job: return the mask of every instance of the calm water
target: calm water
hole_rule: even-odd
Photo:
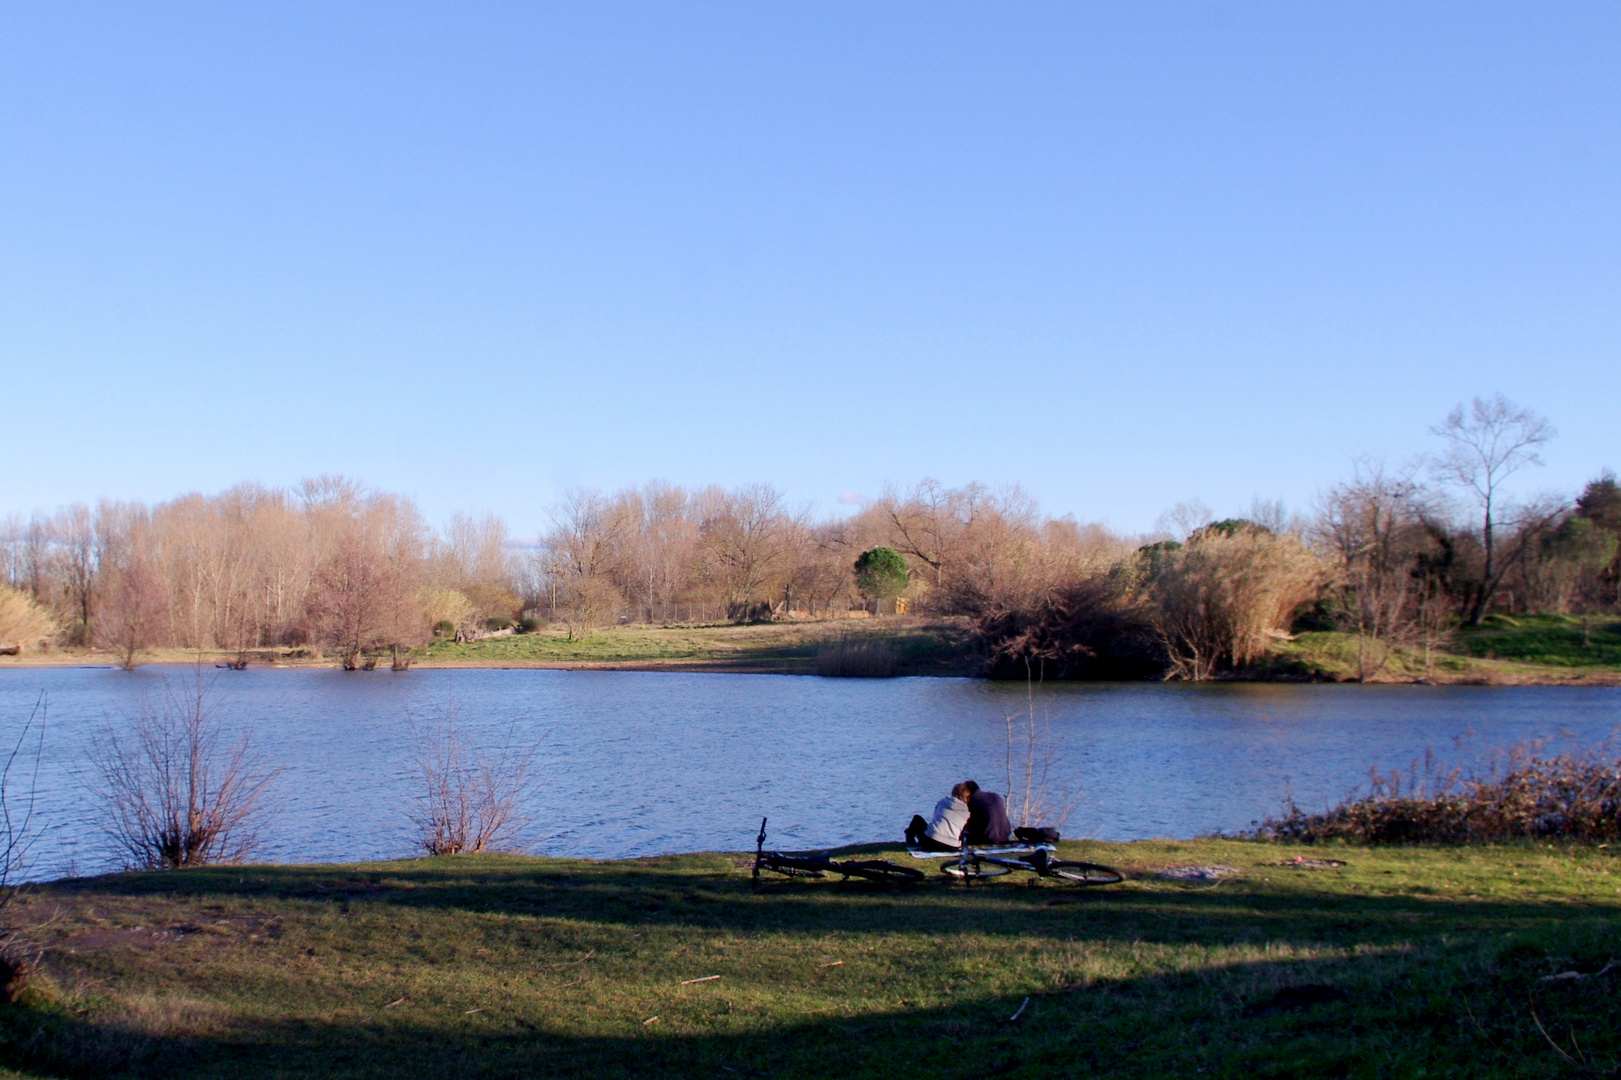
[[[540,671],[421,671],[401,674],[252,669],[209,674],[225,716],[250,726],[265,757],[280,765],[277,814],[263,831],[263,855],[277,861],[345,861],[411,854],[411,719],[426,720],[449,707],[487,739],[537,743],[544,784],[533,796],[527,846],[537,853],[607,857],[750,847],[760,817],[770,815],[773,842],[790,848],[897,838],[912,812],[926,812],[953,781],[969,776],[998,791],[1005,787],[1004,715],[1026,709],[1025,687],[952,679],[841,680],[786,676]],[[1112,839],[1191,835],[1240,828],[1277,810],[1287,793],[1309,809],[1337,800],[1364,784],[1369,766],[1402,767],[1432,749],[1443,764],[1479,765],[1505,746],[1536,738],[1599,743],[1621,726],[1621,689],[1127,684],[1051,686],[1037,692],[1036,714],[1051,732],[1053,788],[1074,799],[1065,834]],[[0,670],[0,731],[14,731],[42,690],[49,696],[49,722],[37,814],[50,827],[34,856],[32,874],[84,873],[112,866],[111,849],[95,827],[86,777],[87,741],[98,728],[123,723],[191,671],[150,667],[131,673],[96,668]]]

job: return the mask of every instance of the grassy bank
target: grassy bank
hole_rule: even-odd
[[[743,856],[699,855],[610,863],[483,857],[332,867],[250,867],[118,876],[38,887],[16,906],[45,953],[46,982],[0,1016],[11,1075],[254,1076],[1052,1076],[1557,1076],[1575,1071],[1537,1027],[1574,1058],[1607,1073],[1621,1056],[1621,973],[1596,974],[1621,952],[1621,861],[1607,849],[1530,846],[1458,849],[1293,848],[1241,842],[1064,844],[1065,853],[1117,864],[1135,875],[1122,886],[1088,891],[1000,882],[969,889],[934,880],[910,890],[788,880],[751,890]],[[1164,866],[1213,863],[1241,871],[1212,885],[1157,879]],[[1271,865],[1294,855],[1343,858],[1344,868],[1308,869]]]
[[[572,640],[560,628],[469,643],[438,641],[420,653],[423,666],[603,666],[673,670],[721,670],[790,673],[818,673],[830,654],[853,645],[880,644],[893,655],[893,674],[970,674],[975,666],[964,627],[955,622],[905,617],[890,617],[874,620],[836,620],[734,625],[665,626],[637,624],[604,628],[586,637]]]
[[[1374,672],[1370,681],[1487,684],[1613,684],[1621,682],[1621,620],[1593,619],[1584,633],[1579,616],[1535,616],[1518,619],[1492,615],[1481,629],[1460,631],[1432,649],[1359,642],[1355,635],[1339,632],[1306,632],[1276,644],[1267,660],[1250,674],[1258,678],[1298,678],[1327,681],[1355,680],[1364,665]]]

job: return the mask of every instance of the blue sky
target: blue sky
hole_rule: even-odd
[[[841,493],[877,494],[886,481],[1021,482],[1049,510],[1141,531],[1176,501],[1197,497],[1225,515],[1259,495],[1302,507],[1362,454],[1408,457],[1457,400],[1500,391],[1550,417],[1562,433],[1522,489],[1571,489],[1621,458],[1621,6],[1610,4],[922,4],[38,5],[0,2],[0,383],[6,431],[0,514],[104,496],[150,499],[337,471],[416,496],[432,517],[494,509],[527,534],[568,486],[766,481],[830,511]]]

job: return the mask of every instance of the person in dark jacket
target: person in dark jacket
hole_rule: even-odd
[[[998,793],[982,790],[974,781],[967,781],[965,785],[970,791],[968,799],[969,817],[964,833],[964,843],[969,846],[999,845],[1007,843],[1012,836],[1012,828],[1006,812],[1004,800]]]

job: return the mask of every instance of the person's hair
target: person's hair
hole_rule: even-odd
[[[979,784],[972,780],[967,780],[961,785],[969,795],[976,793],[980,790]]]
[[[965,783],[958,782],[951,790],[950,794],[955,799],[966,802],[967,798],[971,793],[968,789]]]

